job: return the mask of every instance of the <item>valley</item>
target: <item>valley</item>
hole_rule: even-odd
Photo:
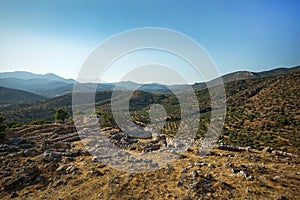
[[[88,151],[89,147],[84,145],[81,137],[72,120],[72,93],[52,98],[45,98],[36,94],[13,89],[1,89],[5,92],[0,109],[0,114],[7,118],[3,123],[7,128],[4,139],[1,139],[0,148],[1,187],[0,194],[1,199],[128,199],[263,199],[267,196],[271,199],[299,199],[300,170],[299,166],[300,144],[300,124],[299,99],[300,71],[293,67],[291,72],[252,78],[231,78],[225,81],[227,112],[224,126],[218,141],[206,156],[201,156],[201,142],[206,133],[210,121],[211,107],[209,92],[203,85],[196,84],[193,86],[199,102],[200,114],[200,121],[197,134],[189,148],[170,164],[160,166],[155,160],[133,158],[133,153],[142,157],[149,153],[161,152],[165,148],[176,144],[174,138],[179,126],[186,127],[181,122],[179,102],[173,93],[155,93],[139,90],[134,92],[128,104],[132,121],[141,126],[149,125],[149,106],[154,103],[164,106],[168,117],[160,133],[161,137],[152,137],[145,139],[133,138],[123,133],[112,118],[111,105],[112,90],[97,92],[95,96],[96,112],[102,129],[101,133],[115,146],[129,153],[124,159],[139,166],[157,168],[156,170],[142,173],[127,173],[117,168],[104,163]],[[54,122],[55,111],[59,108],[68,111],[68,119],[64,122]],[[90,128],[85,128],[85,132],[94,131]]]

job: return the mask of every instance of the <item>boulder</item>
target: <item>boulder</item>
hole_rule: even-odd
[[[72,174],[77,172],[79,170],[76,166],[72,165],[66,168],[66,173]]]
[[[56,173],[61,174],[63,174],[67,171],[65,171],[67,167],[65,164],[63,164],[59,163],[59,167],[56,169]]]
[[[187,173],[189,171],[185,168],[184,167],[181,171],[181,173]]]
[[[242,170],[238,172],[237,175],[237,176],[241,176],[245,178],[246,178],[251,174],[249,172],[245,170]]]
[[[48,162],[54,161],[55,162],[60,162],[62,159],[62,154],[58,152],[44,152],[43,157],[43,161]]]
[[[274,148],[272,148],[268,146],[266,147],[262,150],[262,151],[266,153],[271,153],[273,149]]]
[[[277,200],[288,200],[287,197],[283,196],[279,196],[278,195]]]
[[[4,190],[9,191],[15,189],[16,189],[23,183],[25,179],[24,176],[19,176],[15,177],[6,181],[3,186],[4,188]]]
[[[93,169],[89,172],[90,177],[91,176],[102,176],[105,174],[97,170]]]
[[[92,162],[98,162],[99,161],[97,156],[95,156],[92,158]]]
[[[19,196],[16,192],[15,192],[11,193],[10,199],[11,198],[15,198]]]

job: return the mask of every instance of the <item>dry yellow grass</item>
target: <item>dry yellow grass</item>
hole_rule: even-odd
[[[72,174],[58,175],[54,172],[50,172],[44,176],[54,179],[53,183],[46,186],[40,185],[34,185],[26,187],[16,193],[20,196],[15,199],[63,199],[67,200],[80,199],[277,199],[278,196],[284,196],[290,199],[300,199],[299,184],[300,186],[300,174],[295,172],[300,172],[299,162],[299,158],[295,157],[281,157],[271,154],[258,151],[250,152],[233,152],[216,149],[212,150],[212,155],[203,157],[197,157],[195,147],[194,151],[186,152],[186,157],[178,160],[172,163],[174,170],[162,169],[146,173],[138,173],[130,174],[121,172],[97,162],[91,162],[91,156],[83,156],[77,157],[75,161],[64,163],[68,166],[74,165],[79,169],[77,174]],[[229,164],[233,164],[234,166],[245,165],[251,176],[246,178],[232,174]],[[72,144],[74,149],[82,149],[84,148],[81,142],[76,142]],[[1,192],[1,199],[10,199],[10,194],[5,192]],[[190,175],[193,171],[197,171],[199,175],[194,181]],[[98,176],[91,173],[93,169],[97,170],[104,174],[103,176]],[[199,188],[191,190],[190,185],[195,182],[199,183]],[[55,187],[55,183],[59,180],[65,181],[63,184]],[[179,179],[184,179],[182,185],[178,186]],[[18,162],[25,162],[29,158],[24,158]],[[186,173],[181,172],[183,168],[188,168]],[[39,161],[40,156],[33,158]],[[45,167],[41,162],[40,168]],[[276,176],[281,177],[276,180]],[[204,185],[209,183],[209,187]]]

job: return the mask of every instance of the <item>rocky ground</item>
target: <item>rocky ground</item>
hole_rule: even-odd
[[[36,126],[27,126],[9,130],[6,140],[0,143],[0,174],[1,180],[0,199],[135,199],[282,199],[300,199],[300,160],[298,155],[267,148],[262,151],[245,148],[234,147],[220,144],[211,150],[207,156],[200,156],[197,147],[191,147],[174,162],[154,171],[142,173],[128,173],[119,171],[100,162],[86,150],[75,130],[74,126],[70,124],[52,124]],[[116,146],[140,153],[152,151],[157,151],[161,148],[168,145],[168,141],[164,136],[148,141],[131,138],[115,130],[107,129],[109,140]]]

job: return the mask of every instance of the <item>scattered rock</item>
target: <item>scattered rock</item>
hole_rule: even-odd
[[[194,179],[199,176],[198,172],[196,171],[194,171],[190,173],[190,176]]]
[[[10,197],[11,198],[15,198],[19,196],[16,192],[13,192]]]
[[[57,187],[65,184],[65,181],[61,180],[58,180],[53,186],[53,187]]]
[[[274,148],[272,148],[268,146],[266,147],[262,150],[262,151],[266,153],[271,153],[273,149]]]
[[[285,177],[282,173],[281,175],[280,175],[273,177],[274,178],[272,179],[277,181]]]
[[[247,180],[253,181],[254,179],[255,178],[251,175],[247,177]]]
[[[195,166],[200,166],[198,167],[207,166],[209,165],[206,163],[201,163],[197,162],[196,164],[195,162]]]
[[[189,171],[185,168],[184,167],[181,171],[181,173],[187,173]]]
[[[94,156],[91,161],[94,162],[98,162],[98,157],[96,156]]]
[[[65,130],[61,127],[59,131],[52,130],[43,135],[46,131],[39,131],[40,135],[30,131],[25,130],[29,135],[20,135],[26,139],[18,138],[5,141],[0,145],[0,154],[1,158],[0,167],[0,176],[2,180],[2,187],[0,194],[9,195],[5,198],[12,198],[21,197],[28,198],[25,187],[39,183],[38,185],[29,187],[42,191],[48,192],[49,188],[53,188],[61,186],[67,183],[71,186],[77,186],[85,182],[88,179],[78,180],[76,175],[85,173],[92,178],[100,180],[104,189],[99,193],[102,199],[107,197],[106,188],[115,188],[117,193],[123,184],[123,174],[116,172],[105,165],[98,162],[102,157],[92,156],[85,150],[77,150],[80,144],[71,142],[78,140],[76,133],[68,133],[69,130]],[[259,179],[270,180],[274,180],[273,184],[269,182],[272,187],[279,184],[277,183],[286,176],[278,174],[284,173],[296,179],[300,173],[295,163],[295,159],[288,152],[275,150],[267,146],[263,151],[269,153],[273,153],[274,156],[267,155],[255,150],[252,154],[252,149],[248,147],[239,147],[224,145],[220,147],[234,152],[215,150],[209,153],[210,157],[200,158],[190,157],[191,153],[186,153],[179,158],[189,158],[184,160],[178,160],[175,166],[184,166],[179,175],[180,179],[173,179],[173,175],[178,176],[178,169],[174,170],[173,165],[167,164],[165,170],[156,170],[154,178],[160,178],[170,172],[173,183],[183,190],[190,189],[189,194],[191,199],[200,199],[204,197],[216,198],[220,190],[228,195],[228,200],[236,195],[230,192],[240,183],[244,183],[237,177],[231,177],[233,186],[219,180],[222,178],[226,179],[231,170],[233,175],[243,177],[247,180],[256,180],[252,184],[257,184]],[[138,140],[119,131],[115,131],[107,129],[107,134],[111,141],[127,150],[131,147],[133,151],[140,153],[144,150],[151,151],[171,152],[170,146],[181,148],[186,146],[185,143],[181,143],[175,140],[169,140],[164,136],[158,136],[154,139]],[[121,157],[130,160],[130,164],[149,168],[149,166],[156,168],[161,167],[153,160],[145,158],[130,156],[136,154],[129,154]],[[291,195],[298,192],[296,185],[289,185],[287,177],[283,184],[289,191],[289,194],[274,190],[275,198],[280,194],[292,196]],[[258,191],[250,190],[252,188],[243,190],[257,198],[262,197]],[[104,185],[108,182],[101,182],[109,179],[111,174],[115,174],[117,178],[111,179],[112,185]],[[130,179],[135,180],[143,175],[133,173]],[[221,159],[220,164],[223,164],[223,168],[213,169],[219,166],[219,161],[217,164],[217,158]],[[87,158],[82,156],[91,156],[90,158],[94,164],[86,162]],[[284,169],[284,163],[288,163],[291,165]],[[278,199],[285,200],[285,196],[278,196]],[[269,170],[267,167],[271,166],[273,160],[275,164]],[[171,198],[182,198],[172,194]],[[84,130],[91,133],[91,128]],[[94,150],[101,149],[94,145]],[[195,147],[191,147],[188,151],[192,151]],[[264,161],[265,168],[260,164]],[[275,169],[278,164],[279,171]],[[166,141],[171,141],[169,145]],[[24,156],[24,158],[15,156]],[[233,164],[233,162],[242,164]],[[44,153],[41,149],[45,149]],[[76,164],[80,169],[75,166]]]
[[[97,170],[93,169],[89,172],[90,176],[102,176],[105,174]]]
[[[230,163],[228,165],[229,168],[234,168],[234,164]]]
[[[174,167],[170,164],[167,164],[167,165],[166,169],[170,172],[174,171]]]
[[[179,187],[183,185],[183,181],[180,179],[177,184],[178,188]]]
[[[25,139],[19,138],[13,138],[15,139],[8,140],[3,143],[6,144],[10,146],[20,146],[26,144],[29,146],[35,145],[34,144],[34,143],[29,141]]]
[[[167,146],[167,142],[166,137],[165,135],[159,135],[156,140],[155,142],[157,142],[164,145],[166,147]]]
[[[9,191],[15,189],[20,186],[25,179],[24,176],[18,176],[16,177],[15,177],[11,179],[10,179],[4,183],[3,188],[4,186],[4,190]]]
[[[224,150],[238,152],[245,150],[245,148],[237,147],[238,146],[233,146],[223,143],[219,143],[221,144],[218,144],[217,148],[222,149],[220,150]]]
[[[57,173],[59,174],[63,174],[67,171],[65,171],[67,167],[65,164],[63,164],[59,163],[59,166],[56,170]]]
[[[65,142],[59,141],[57,142],[47,146],[48,149],[53,149],[53,148],[57,149],[61,148],[62,149],[70,149],[71,147],[71,143],[69,142]]]
[[[213,164],[208,164],[207,166],[210,168],[215,168],[217,167]]]
[[[81,140],[79,139],[81,138],[77,135],[73,136],[72,136],[63,140],[62,141],[66,143],[77,141]]]
[[[43,155],[43,161],[48,162],[54,161],[55,162],[60,162],[62,160],[62,156],[61,153],[55,152],[45,152]]]
[[[36,150],[35,148],[32,148],[24,150],[23,155],[23,156],[27,157],[31,157],[35,156],[39,154]]]
[[[79,170],[78,168],[72,165],[72,166],[67,167],[66,169],[66,173],[70,174],[75,173]]]
[[[213,177],[211,174],[207,173],[203,176],[208,179],[212,179]]]
[[[16,190],[24,186],[25,185],[30,185],[34,184],[34,180],[35,182],[38,176],[39,177],[40,172],[37,166],[32,166],[24,168],[23,172],[17,175],[17,176],[7,180],[4,184],[3,186],[5,191]]]
[[[145,145],[143,152],[150,152],[159,150],[161,147],[161,145],[159,144],[155,144],[149,143],[149,145],[148,143],[146,147]]]
[[[246,150],[244,151],[251,152],[254,150],[249,146],[248,146],[244,149]]]
[[[279,196],[278,195],[277,200],[289,200],[284,196]]]
[[[7,177],[12,175],[13,174],[11,170],[9,169],[6,171],[4,171],[0,172],[1,173],[1,177]]]
[[[187,157],[187,156],[182,154],[180,154],[179,158],[182,159],[188,158]]]
[[[283,156],[296,157],[298,157],[292,154],[293,153],[288,153],[280,150],[273,150],[271,153],[275,155]]]
[[[240,171],[237,173],[237,176],[241,176],[245,178],[246,178],[250,175],[248,171],[244,170]]]
[[[152,168],[153,168],[157,169],[159,167],[158,163],[150,163],[149,167],[150,166]]]
[[[239,172],[239,170],[235,168],[231,168],[230,171],[231,169],[232,174],[235,174]]]

